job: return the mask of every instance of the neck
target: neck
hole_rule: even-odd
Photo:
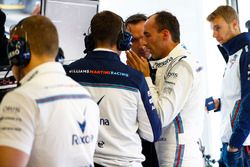
[[[54,62],[55,60],[56,59],[52,56],[46,55],[38,55],[30,54],[32,55],[31,58],[31,59],[28,65],[21,70],[23,70],[23,74],[25,75],[33,69],[42,64],[49,62]]]
[[[112,45],[112,46],[108,44],[104,43],[98,43],[96,47],[97,48],[103,48],[111,50],[117,53],[119,53],[118,49],[117,49],[116,45]]]
[[[180,42],[174,43],[176,42],[171,42],[171,43],[167,45],[165,52],[162,54],[166,56],[165,57],[169,55],[169,54],[179,43]]]

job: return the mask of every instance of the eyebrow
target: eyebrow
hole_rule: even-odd
[[[221,27],[220,25],[215,25],[211,28],[216,29],[217,29]]]

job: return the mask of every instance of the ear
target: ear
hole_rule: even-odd
[[[231,24],[232,25],[234,30],[238,31],[239,29],[239,22],[235,19],[234,19]]]
[[[163,39],[167,39],[167,41],[170,37],[171,39],[171,35],[169,31],[170,30],[165,29],[164,28],[161,32]]]
[[[125,26],[125,30],[129,32],[131,32],[131,25],[129,23],[126,28]]]

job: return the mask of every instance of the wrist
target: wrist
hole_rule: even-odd
[[[227,150],[229,152],[235,152],[239,151],[239,148],[234,147],[230,145],[228,145]]]
[[[146,77],[150,77],[150,73],[145,71],[143,71],[144,76]]]

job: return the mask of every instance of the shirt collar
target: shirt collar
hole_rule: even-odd
[[[66,75],[66,73],[61,63],[55,62],[48,62],[43,64],[42,64],[36,67],[26,74],[20,81],[21,84],[23,84],[29,81],[38,75],[44,74],[47,73],[60,73],[64,75]]]
[[[92,51],[105,51],[112,52],[116,53],[116,52],[110,49],[104,48],[96,48]]]
[[[181,44],[178,44],[167,56],[161,59],[154,61],[150,61],[150,64],[153,69],[156,69],[162,67],[166,65],[177,57],[180,57],[178,56],[183,55],[184,57],[183,53],[188,53],[188,52],[185,47]]]
[[[246,45],[249,45],[250,39],[250,33],[244,32],[246,33],[242,33],[231,39],[227,42],[222,45],[228,55],[232,55],[242,48]]]
[[[102,48],[98,48],[96,49],[92,52],[89,52],[86,56],[85,58],[90,59],[106,59],[111,60],[120,61],[120,56],[115,52],[111,50],[107,49],[102,50],[104,49]]]

